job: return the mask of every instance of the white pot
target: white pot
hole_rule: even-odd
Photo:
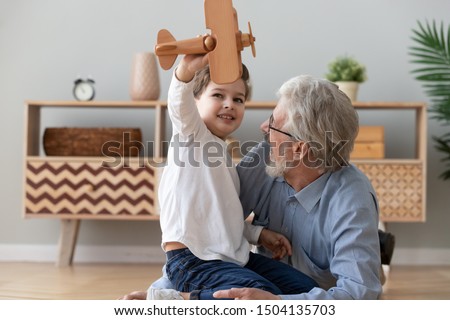
[[[359,83],[354,81],[335,81],[336,85],[338,85],[339,89],[343,92],[349,97],[352,102],[355,101],[357,101],[357,96],[359,85]]]

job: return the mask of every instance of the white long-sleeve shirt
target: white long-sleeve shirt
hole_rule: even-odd
[[[250,225],[244,222],[242,207],[239,198],[239,179],[236,169],[227,152],[226,143],[209,131],[201,118],[197,109],[193,95],[193,83],[184,83],[178,80],[173,76],[168,95],[168,109],[173,128],[173,133],[168,153],[167,164],[161,178],[158,195],[161,212],[160,221],[162,232],[162,247],[167,242],[180,242],[187,246],[195,256],[203,260],[212,260],[216,259],[236,263],[243,266],[247,263],[249,255],[249,244],[247,239],[252,243],[256,243],[262,228]]]

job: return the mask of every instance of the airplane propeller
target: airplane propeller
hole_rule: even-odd
[[[253,35],[251,25],[249,21],[248,24],[249,34],[242,34],[241,36],[242,46],[245,47],[251,46],[252,53],[253,57],[256,57],[255,40],[256,40],[254,36]]]

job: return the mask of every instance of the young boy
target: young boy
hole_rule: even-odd
[[[182,299],[182,294],[184,299],[213,299],[213,291],[234,287],[250,287],[259,288],[275,294],[306,292],[318,284],[302,273],[280,262],[250,252],[249,243],[267,245],[279,258],[290,252],[290,245],[286,238],[273,232],[245,223],[242,209],[239,198],[239,178],[228,154],[225,139],[240,126],[244,115],[245,103],[250,94],[249,73],[244,65],[241,79],[229,84],[217,84],[211,81],[206,56],[196,55],[186,55],[178,65],[171,83],[168,96],[168,108],[173,127],[173,134],[167,158],[167,165],[164,170],[159,189],[159,200],[161,211],[160,220],[162,232],[162,246],[167,256],[166,269],[168,277],[177,290],[158,289],[150,288],[147,299]]]

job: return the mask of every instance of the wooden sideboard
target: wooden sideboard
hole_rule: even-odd
[[[92,101],[88,102],[68,101],[25,101],[24,207],[24,218],[61,218],[61,230],[59,244],[58,266],[71,265],[80,222],[84,219],[112,220],[159,220],[159,211],[157,201],[157,193],[159,177],[163,168],[163,141],[165,141],[165,126],[167,106],[165,101]],[[42,156],[41,110],[45,109],[62,109],[79,108],[85,112],[95,109],[125,108],[129,110],[138,109],[155,109],[153,119],[149,117],[148,125],[154,127],[154,152],[151,158],[146,157],[124,158],[112,164],[109,157],[66,157]],[[352,161],[369,176],[376,190],[380,204],[380,220],[384,222],[416,222],[425,220],[426,193],[426,105],[421,103],[361,102],[355,102],[354,107],[359,110],[414,110],[415,112],[416,154],[413,159],[360,159]],[[246,104],[248,112],[255,110],[272,110],[276,102],[261,102],[251,101]]]
[[[157,187],[163,163],[162,156],[162,143],[155,143],[153,158],[133,157],[124,157],[115,162],[109,157],[68,157],[42,156],[41,114],[43,109],[57,109],[64,110],[77,108],[86,113],[100,109],[106,113],[111,109],[124,109],[132,111],[138,109],[154,109],[154,117],[149,115],[148,126],[154,128],[155,141],[162,142],[164,138],[166,104],[162,101],[131,102],[125,101],[91,101],[87,102],[69,101],[25,101],[25,147],[24,170],[24,218],[61,218],[61,227],[57,265],[66,266],[72,263],[80,222],[84,219],[111,220],[158,220]]]
[[[354,102],[354,107],[358,110],[377,110],[381,111],[385,110],[414,111],[415,115],[415,121],[410,125],[415,127],[415,135],[411,138],[415,139],[415,156],[409,159],[393,159],[389,158],[372,160],[372,159],[357,160],[351,161],[356,165],[368,176],[376,190],[380,208],[380,220],[383,222],[423,222],[426,218],[426,182],[427,138],[427,107],[425,103],[408,102]]]

